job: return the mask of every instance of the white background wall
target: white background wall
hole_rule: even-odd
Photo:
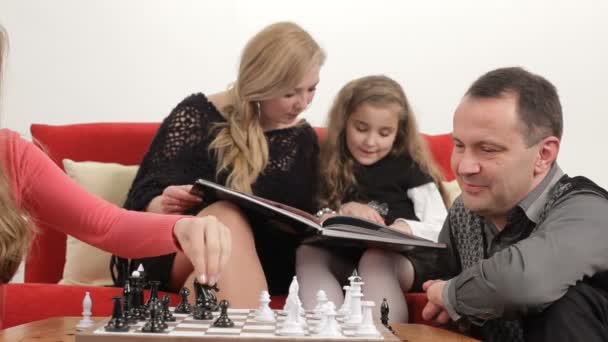
[[[352,78],[375,73],[385,73],[401,82],[416,110],[422,131],[432,133],[451,131],[451,115],[461,96],[473,80],[488,70],[503,66],[520,65],[545,76],[559,88],[565,115],[565,131],[560,160],[562,167],[571,174],[585,174],[608,188],[608,149],[602,147],[608,121],[604,100],[608,93],[608,1],[598,0],[559,1],[405,0],[327,0],[323,1],[247,0],[196,1],[176,0],[0,0],[0,22],[9,30],[11,45],[3,107],[3,125],[29,136],[28,127],[33,122],[60,124],[97,121],[159,121],[185,96],[195,91],[213,92],[223,89],[234,79],[240,51],[247,39],[268,23],[281,20],[294,20],[310,31],[327,51],[328,55],[317,97],[304,116],[313,124],[322,125],[331,100],[341,85]]]

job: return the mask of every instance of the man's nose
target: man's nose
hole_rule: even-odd
[[[478,160],[473,156],[469,153],[463,153],[458,162],[457,172],[461,175],[469,175],[478,173],[480,170],[480,165]]]

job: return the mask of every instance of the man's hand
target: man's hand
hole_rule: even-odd
[[[395,229],[410,235],[414,235],[413,234],[412,230],[408,223],[403,221],[404,220],[397,220],[392,224],[389,226]]]
[[[423,319],[428,320],[433,320],[440,324],[445,324],[450,321],[450,317],[445,308],[443,300],[443,290],[446,282],[442,280],[428,280],[423,285],[423,290],[426,291],[428,302],[423,309],[422,314]]]
[[[339,214],[354,216],[363,218],[376,223],[384,225],[386,223],[382,217],[376,210],[365,204],[354,202],[349,202],[342,205],[339,210]]]
[[[216,283],[222,270],[227,263],[231,253],[231,235],[229,229],[222,223],[213,216],[182,218],[176,222],[173,232],[175,237],[180,244],[184,253],[192,263],[196,277],[201,284],[210,284],[212,285]]]

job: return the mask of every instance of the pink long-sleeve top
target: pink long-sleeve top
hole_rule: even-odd
[[[129,211],[118,207],[86,191],[71,179],[36,146],[20,137],[18,133],[5,129],[0,129],[0,162],[11,186],[18,207],[23,208],[36,225],[42,229],[51,229],[71,235],[83,241],[114,254],[129,258],[144,257],[167,254],[177,251],[179,247],[173,236],[173,226],[182,216],[157,214]]]

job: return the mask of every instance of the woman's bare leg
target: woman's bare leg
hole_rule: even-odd
[[[217,283],[219,288],[218,299],[226,299],[230,301],[230,306],[236,308],[252,308],[258,306],[259,295],[261,291],[267,289],[267,284],[259,258],[256,251],[252,229],[247,219],[239,208],[225,200],[213,204],[202,210],[197,216],[213,215],[228,227],[231,233],[232,251],[229,261],[222,271],[221,276]],[[190,290],[190,300],[194,301],[195,295],[192,285],[195,278],[192,265],[183,253],[177,253],[173,265],[171,276],[170,290],[177,291],[186,285]]]
[[[363,279],[364,284],[363,291],[365,296],[364,299],[374,301],[376,306],[373,312],[375,318],[379,318],[380,306],[384,297],[389,302],[389,320],[396,322],[408,322],[408,310],[406,301],[403,293],[407,291],[412,287],[414,275],[413,267],[410,261],[404,256],[400,254],[388,251],[377,249],[369,249],[364,253],[359,262],[359,274]]]

